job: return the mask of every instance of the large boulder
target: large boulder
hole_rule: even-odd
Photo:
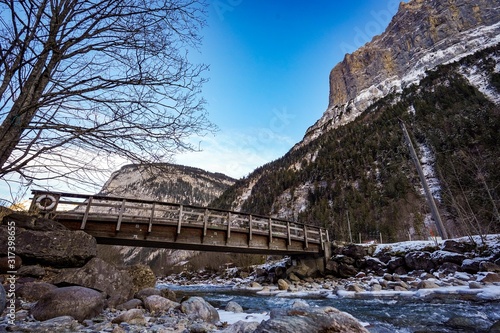
[[[454,240],[445,240],[442,247],[442,250],[462,254],[473,251],[476,247],[474,243],[468,242],[461,242]]]
[[[213,323],[220,321],[219,315],[216,309],[210,304],[200,297],[192,297],[187,300],[181,303],[181,311],[186,314],[196,319],[201,319],[206,322]]]
[[[16,292],[16,296],[24,300],[29,302],[33,302],[37,301],[43,297],[43,296],[48,293],[58,288],[56,286],[45,282],[27,282],[22,284],[18,287]]]
[[[361,323],[351,315],[332,307],[308,307],[306,308],[282,309],[275,309],[271,311],[270,319],[260,324],[255,331],[255,333],[265,333],[269,332],[280,333],[301,333],[305,332],[312,333],[318,333],[322,332],[337,333],[347,332],[354,333],[368,333]]]
[[[325,267],[323,258],[318,258],[302,257],[300,258],[296,258],[293,265],[286,270],[286,275],[290,275],[291,273],[295,274],[298,278],[304,279],[308,277],[316,277],[320,275],[325,272]]]
[[[58,230],[50,231],[30,230],[18,227],[16,229],[16,254],[22,258],[23,263],[28,264],[39,264],[57,267],[79,267],[85,264],[87,261],[96,256],[96,240],[90,235],[82,231]],[[0,228],[0,244],[7,244],[8,240],[8,227],[3,224]],[[6,251],[6,247],[0,247],[0,255],[7,255]]]
[[[12,258],[7,256],[3,253],[5,255],[3,256],[0,255],[0,274],[7,274],[8,271],[15,271],[19,269],[22,265],[22,258],[16,255]],[[0,229],[0,240],[2,237],[1,232],[5,231]],[[0,252],[4,252],[2,250],[0,247]],[[8,243],[4,243],[2,244],[6,244]],[[6,249],[6,245],[4,248]]]
[[[141,289],[141,290],[136,293],[135,293],[134,297],[143,301],[148,297],[152,295],[155,295],[162,296],[162,294],[161,290],[155,288],[149,287],[147,288]]]
[[[466,259],[465,255],[460,253],[440,250],[441,251],[434,251],[431,255],[432,261],[437,265],[442,265],[442,264],[447,262],[452,263],[459,265],[461,265],[464,260]]]
[[[36,320],[42,321],[61,316],[70,316],[81,322],[86,319],[90,319],[99,314],[103,311],[105,304],[105,299],[104,295],[97,291],[92,289],[76,286],[70,286],[56,289],[45,294],[35,305],[31,310],[31,313]]]
[[[144,310],[140,309],[134,309],[136,308],[125,311],[116,317],[112,320],[112,323],[116,323],[119,324],[123,322],[130,324],[135,324],[144,325],[146,324],[146,320],[144,316]]]
[[[222,333],[254,333],[257,328],[259,324],[258,322],[248,322],[240,320],[221,331],[219,332]]]
[[[3,224],[8,224],[13,222],[15,224],[16,228],[20,228],[37,231],[45,231],[68,230],[65,226],[60,223],[53,220],[48,219],[39,217],[35,215],[31,215],[21,212],[10,211],[12,212],[3,217]]]
[[[225,308],[225,312],[226,311],[237,313],[241,313],[244,312],[244,311],[241,305],[240,306],[237,302],[231,301],[229,302],[228,302]]]
[[[342,254],[349,257],[356,259],[360,259],[363,258],[368,255],[367,248],[364,246],[352,244],[350,244],[342,249]]]
[[[131,278],[134,286],[134,293],[146,288],[154,288],[156,284],[156,277],[153,271],[149,266],[141,264],[130,266],[126,268],[128,274]]]
[[[99,258],[94,258],[80,268],[64,269],[53,279],[52,283],[59,286],[76,285],[94,289],[105,293],[109,296],[118,296],[122,299],[127,300],[131,298],[134,294],[136,289],[130,276],[127,271],[121,270],[115,266]]]
[[[0,284],[0,314],[4,311],[6,304],[6,293],[4,288],[3,285]]]
[[[150,295],[152,296],[148,296],[142,301],[144,302],[144,306],[149,312],[154,313],[159,313],[166,312],[173,309],[177,308],[180,304],[158,295]]]
[[[410,252],[406,254],[404,258],[406,266],[411,270],[421,270],[429,272],[436,267],[435,266],[431,259],[431,253],[426,251],[413,251],[415,252]]]

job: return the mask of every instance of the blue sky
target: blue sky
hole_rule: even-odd
[[[191,52],[192,61],[208,64],[211,70],[205,74],[211,80],[204,86],[203,95],[206,100],[210,120],[220,128],[218,133],[200,138],[192,138],[192,143],[203,151],[177,155],[174,162],[204,169],[213,172],[220,172],[236,178],[244,177],[257,168],[282,156],[302,139],[307,129],[321,117],[328,105],[329,73],[334,66],[341,61],[346,53],[351,53],[382,32],[398,9],[399,1],[360,0],[350,1],[313,0],[309,1],[285,0],[208,0],[208,26],[202,31],[203,45],[198,52]],[[0,199],[10,197],[10,191],[6,183],[0,182]],[[59,191],[70,191],[63,182],[51,182],[50,185]],[[89,188],[88,193],[95,193],[99,188]]]
[[[221,172],[236,178],[246,176],[256,168],[282,156],[302,139],[307,129],[319,119],[328,106],[329,71],[344,58],[345,53],[351,53],[383,31],[398,8],[399,1],[358,0],[354,1],[305,1],[221,0],[210,2],[208,9],[208,25],[202,33],[204,38],[200,52],[193,55],[193,59],[207,64],[211,67],[207,75],[210,81],[204,86],[203,94],[208,103],[207,108],[210,118],[220,129],[216,135],[192,139],[204,151],[176,156],[176,163],[197,167],[214,172]]]

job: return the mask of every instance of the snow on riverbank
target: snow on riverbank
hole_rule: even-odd
[[[221,322],[225,322],[230,325],[235,323],[239,321],[252,322],[260,322],[264,320],[268,320],[270,317],[268,312],[260,313],[246,313],[242,312],[238,313],[222,310],[218,310]]]

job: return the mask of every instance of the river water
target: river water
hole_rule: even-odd
[[[200,296],[217,308],[223,310],[229,301],[234,301],[241,305],[246,313],[259,313],[268,312],[274,308],[290,307],[297,300],[305,301],[311,306],[332,306],[338,309],[349,313],[365,324],[369,331],[375,333],[392,333],[396,332],[407,333],[476,333],[487,332],[494,323],[500,320],[500,301],[494,301],[474,302],[454,299],[453,297],[425,300],[413,297],[383,297],[364,299],[341,297],[334,295],[303,295],[299,297],[283,297],[258,295],[251,291],[237,290],[231,287],[209,286],[181,286],[164,284],[157,287],[162,288],[168,288],[176,292],[178,297],[189,296]]]

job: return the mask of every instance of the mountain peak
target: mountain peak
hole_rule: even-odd
[[[312,126],[307,131],[303,141],[295,147],[308,143],[327,131],[347,123],[354,119],[376,101],[392,92],[399,92],[404,88],[419,82],[425,75],[426,71],[430,70],[441,64],[456,61],[479,50],[495,45],[500,42],[500,7],[497,1],[487,0],[434,0],[430,1],[414,0],[401,4],[398,11],[382,34],[374,37],[373,40],[351,54],[346,54],[342,62],[336,65],[330,73],[330,82],[329,105],[322,117]]]

